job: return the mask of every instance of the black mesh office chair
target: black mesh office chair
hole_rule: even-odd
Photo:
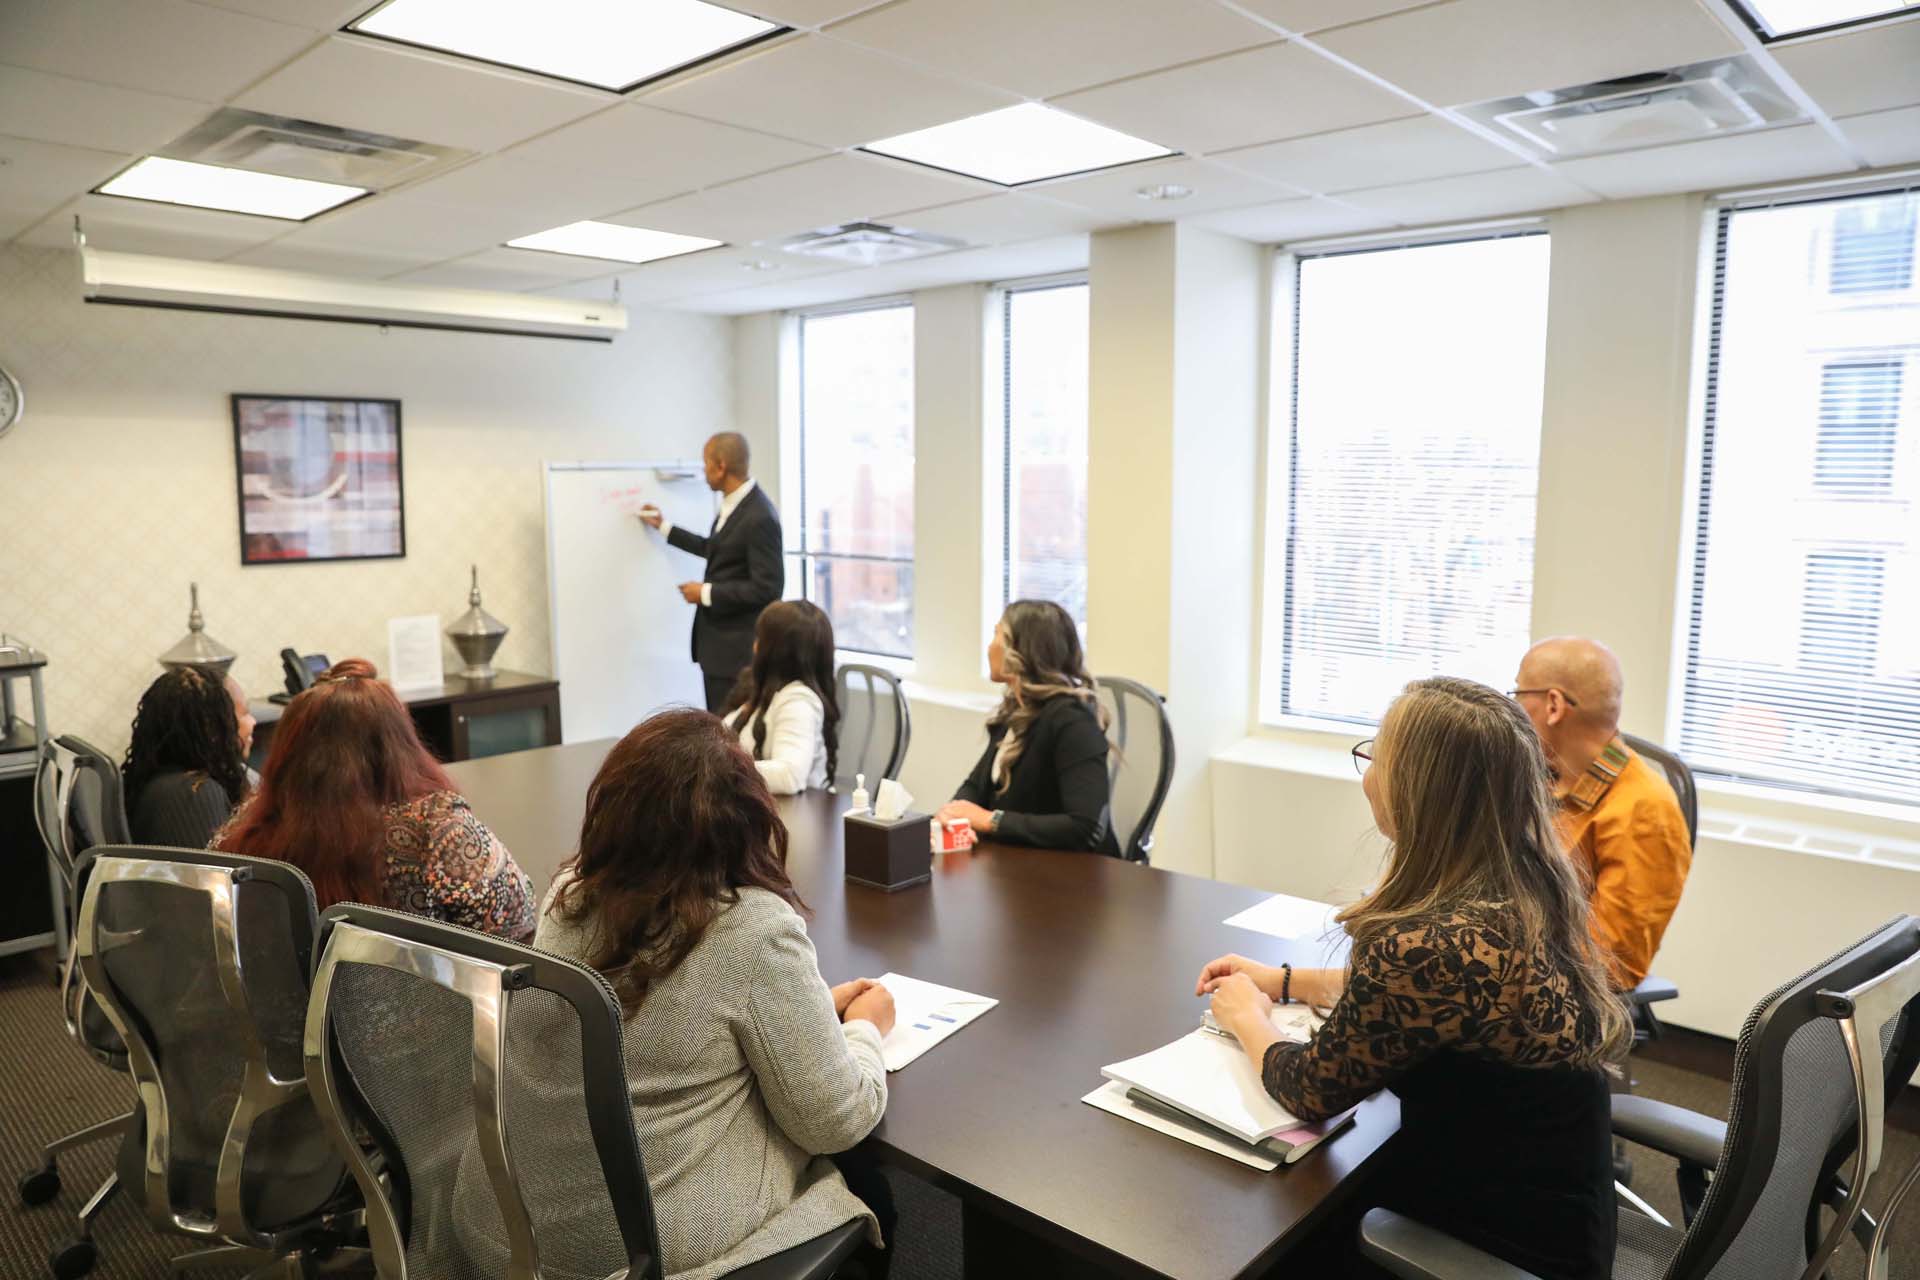
[[[1890,1227],[1920,1174],[1920,1162],[1899,1176],[1884,1164],[1888,1081],[1906,1082],[1914,1067],[1913,1019],[1920,1014],[1920,920],[1903,916],[1763,998],[1747,1019],[1736,1044],[1729,1116],[1706,1197],[1685,1230],[1623,1207],[1614,1276],[1674,1280],[1794,1280],[1821,1276],[1849,1234],[1865,1245],[1867,1280],[1887,1280]],[[1364,1256],[1405,1280],[1531,1280],[1528,1273],[1401,1215],[1377,1209],[1366,1214],[1359,1235]],[[1877,1223],[1865,1216],[1865,1203],[1884,1198],[1885,1208]],[[1834,1208],[1833,1222],[1823,1226],[1817,1210],[1822,1202]]]
[[[1622,738],[1628,747],[1664,773],[1680,805],[1686,824],[1690,849],[1697,844],[1698,806],[1697,788],[1691,769],[1679,756],[1652,742],[1633,735],[1622,734]],[[1653,1007],[1657,1003],[1677,998],[1678,986],[1667,980],[1650,974],[1626,997],[1633,1017],[1636,1043],[1659,1039],[1661,1027]]]
[[[111,759],[83,739],[67,735],[43,744],[37,766],[34,796],[35,819],[61,900],[55,906],[62,1011],[68,1033],[94,1060],[117,1072],[130,1070],[123,1039],[80,975],[74,941],[79,899],[76,870],[90,848],[106,843],[124,843],[130,840],[118,768]],[[127,1111],[45,1144],[41,1165],[22,1174],[16,1184],[21,1204],[29,1207],[48,1203],[60,1193],[59,1155],[96,1141],[119,1138],[134,1126],[136,1110]],[[113,1173],[95,1189],[76,1214],[76,1242],[90,1242],[91,1224],[120,1190],[119,1174]],[[79,1275],[92,1263],[91,1243],[71,1254]]]
[[[1175,743],[1163,696],[1143,683],[1121,677],[1103,676],[1095,678],[1096,691],[1109,716],[1108,735],[1115,748],[1109,757],[1112,826],[1125,860],[1149,863],[1155,823],[1170,788],[1175,765]]]
[[[107,844],[92,851],[76,871],[82,903],[75,942],[85,982],[123,1038],[142,1104],[121,1149],[118,1178],[157,1229],[206,1241],[210,1247],[173,1259],[172,1271],[211,1264],[286,1263],[294,1276],[302,1260],[333,1255],[350,1242],[358,1199],[310,1101],[301,1053],[316,916],[313,889],[302,874],[286,864],[232,854]],[[50,1264],[59,1280],[83,1274],[93,1261],[93,1241],[86,1234],[55,1251]]]
[[[838,789],[849,790],[857,774],[865,774],[869,790],[876,790],[880,778],[899,778],[911,739],[911,720],[908,702],[898,677],[886,669],[862,664],[844,664],[838,670],[836,696],[842,716],[839,728],[836,778],[832,780]]]
[[[598,973],[550,954],[423,918],[369,906],[341,904],[325,912],[304,1047],[307,1075],[330,1133],[366,1197],[368,1239],[381,1280],[604,1280],[660,1280],[663,1274],[651,1197],[629,1108],[619,1002]],[[859,1246],[861,1226],[854,1223],[735,1273],[756,1280],[823,1280]]]

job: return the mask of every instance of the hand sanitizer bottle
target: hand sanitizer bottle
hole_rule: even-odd
[[[864,773],[858,773],[856,777],[856,786],[852,793],[850,813],[863,814],[871,814],[870,796],[865,786]]]

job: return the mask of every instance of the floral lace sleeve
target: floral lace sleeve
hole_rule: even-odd
[[[497,837],[479,820],[464,797],[452,792],[438,792],[402,807],[389,823],[383,897],[388,905],[515,941],[529,940],[537,923],[532,882]]]
[[[1595,1028],[1569,993],[1566,975],[1547,973],[1540,958],[1515,947],[1497,911],[1471,911],[1414,922],[1355,951],[1344,991],[1315,1037],[1306,1044],[1279,1043],[1268,1049],[1261,1072],[1266,1090],[1293,1114],[1307,1120],[1329,1117],[1355,1104],[1441,1050],[1454,1047],[1523,1065],[1554,1065],[1590,1055]]]

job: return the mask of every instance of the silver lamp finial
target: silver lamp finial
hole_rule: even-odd
[[[200,606],[197,582],[190,582],[190,610],[187,635],[159,657],[160,664],[167,669],[197,668],[225,677],[237,656],[235,652],[206,633],[204,617]]]

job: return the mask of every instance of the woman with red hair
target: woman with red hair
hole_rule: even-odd
[[[322,909],[342,900],[386,905],[516,941],[529,939],[536,924],[532,883],[498,839],[484,826],[422,742],[404,705],[364,658],[338,662],[289,704],[276,729],[259,785],[210,842],[211,848],[289,862],[310,877]]]

